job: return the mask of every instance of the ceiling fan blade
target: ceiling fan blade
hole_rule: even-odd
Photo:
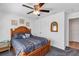
[[[40,10],[40,12],[47,12],[47,13],[51,11],[47,10]]]
[[[39,7],[42,7],[44,4],[45,3],[39,3]]]
[[[26,14],[29,14],[33,12],[34,11],[31,11]]]
[[[31,7],[23,4],[22,6],[32,9],[35,9]]]

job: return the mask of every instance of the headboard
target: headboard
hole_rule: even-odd
[[[28,29],[28,28],[24,26],[21,26],[16,28],[14,29],[15,30],[11,29],[11,38],[14,34],[19,33],[31,33],[31,29]]]

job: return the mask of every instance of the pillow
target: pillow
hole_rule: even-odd
[[[30,34],[26,33],[25,32],[25,37],[28,38],[30,37]]]
[[[25,34],[20,33],[16,33],[14,36],[15,39],[23,39],[23,37],[21,37]]]
[[[23,37],[21,38],[26,39],[26,36],[24,35],[21,36]]]

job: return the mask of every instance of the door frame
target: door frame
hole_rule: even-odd
[[[70,31],[69,33],[70,29],[71,28],[68,28],[68,42],[67,40],[68,44],[67,47],[69,47],[70,35]],[[71,27],[70,26],[70,20],[77,19],[79,19],[79,18],[69,18],[68,21],[69,25],[68,23],[68,27]]]

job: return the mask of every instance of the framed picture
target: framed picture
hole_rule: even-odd
[[[58,32],[58,23],[55,21],[51,23],[50,27],[50,31],[53,32]]]
[[[28,22],[26,22],[26,26],[30,26],[30,23]]]
[[[22,24],[24,24],[24,19],[19,19],[19,23]]]
[[[17,23],[17,20],[11,20],[11,25],[15,25],[16,27]]]

